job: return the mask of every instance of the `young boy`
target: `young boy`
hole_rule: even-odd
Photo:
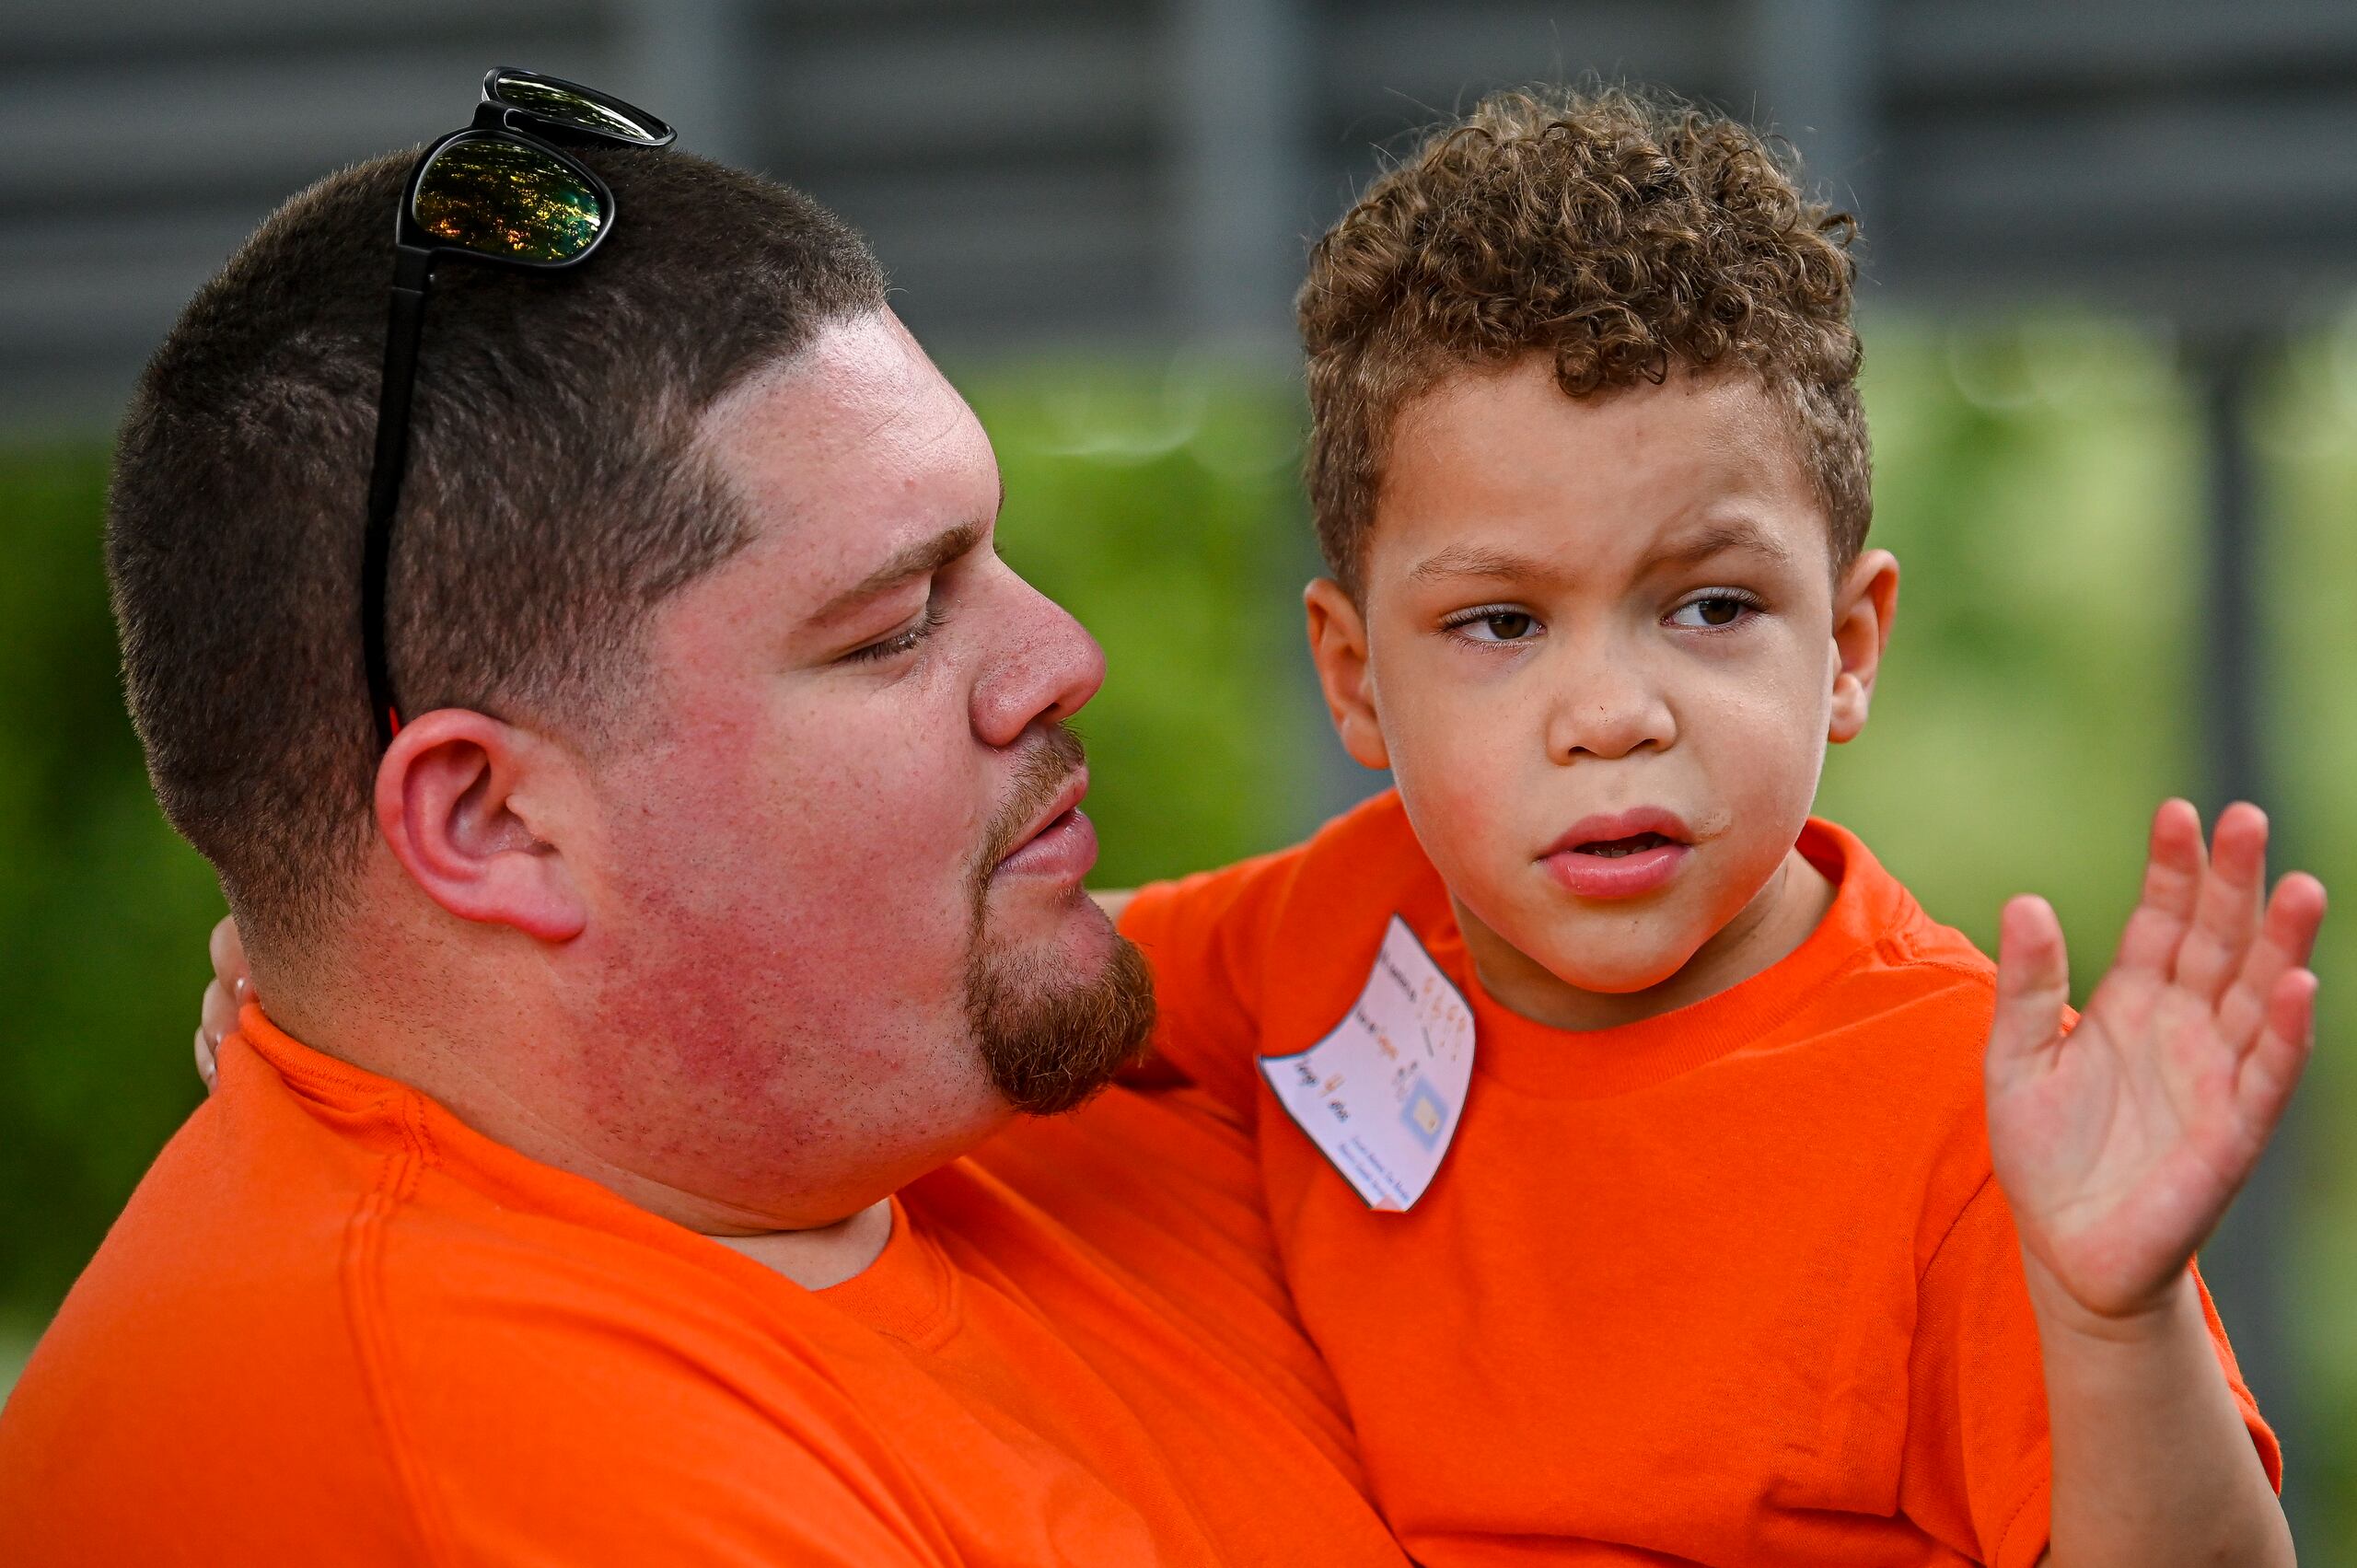
[[[1808,816],[1826,746],[1861,732],[1897,605],[1897,562],[1863,545],[1871,505],[1845,222],[1809,202],[1752,134],[1727,121],[1616,93],[1494,99],[1382,179],[1318,247],[1301,301],[1314,416],[1309,480],[1329,577],[1307,590],[1309,641],[1333,720],[1352,755],[1398,784],[1293,851],[1137,893],[1120,920],[1156,968],[1165,1057],[1249,1121],[1299,1311],[1343,1385],[1376,1497],[1411,1555],[1436,1566],[1550,1561],[1760,1564],[2290,1562],[2274,1446],[2189,1261],[2262,1149],[2306,1055],[2321,887],[2290,877],[2262,914],[2265,821],[2247,806],[2222,818],[2211,854],[2182,802],[2156,818],[2144,900],[2085,1016],[2067,1038],[2061,931],[2039,900],[2008,907],[1999,966],[1926,916],[1852,835]]]

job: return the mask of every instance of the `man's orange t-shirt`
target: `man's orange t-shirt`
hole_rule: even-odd
[[[1700,1004],[1637,1024],[1586,1033],[1552,1030],[1504,1010],[1480,987],[1441,883],[1392,795],[1342,817],[1301,848],[1138,893],[1120,923],[1154,961],[1165,1055],[1254,1127],[1279,1246],[1302,1318],[1341,1382],[1376,1500],[1411,1557],[1442,1568],[1537,1562],[1764,1564],[2032,1563],[2047,1544],[2049,1466],[2042,1370],[2014,1231],[1986,1147],[1980,1059],[1993,1003],[1992,966],[1958,934],[1934,923],[1848,832],[1813,821],[1798,847],[1839,888],[1831,909],[1803,946],[1766,971]],[[1432,1185],[1407,1214],[1371,1211],[1279,1106],[1255,1060],[1303,1051],[1338,1026],[1358,996],[1395,912],[1471,1004],[1475,1065],[1461,1120]],[[2212,1313],[2218,1352],[2271,1477],[2280,1460]]]
[[[1243,1136],[1189,1097],[1114,1091],[1079,1116],[1024,1126],[903,1191],[882,1258],[845,1285],[813,1293],[724,1247],[476,1135],[419,1093],[309,1051],[248,1011],[243,1037],[223,1051],[217,1091],[166,1148],[35,1353],[0,1422],[0,1557],[29,1562],[979,1564],[1399,1562],[1399,1555],[1369,1504],[1333,1389],[1285,1301]]]

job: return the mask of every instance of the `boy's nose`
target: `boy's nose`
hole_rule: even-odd
[[[1626,671],[1592,671],[1586,679],[1575,681],[1560,694],[1550,714],[1548,747],[1550,760],[1567,765],[1583,758],[1615,759],[1649,748],[1666,747],[1675,738],[1675,727],[1666,705],[1651,687]]]

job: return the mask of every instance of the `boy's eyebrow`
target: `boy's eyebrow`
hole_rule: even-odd
[[[989,525],[979,520],[964,522],[902,549],[853,586],[832,597],[813,615],[813,620],[825,621],[917,577],[935,571],[972,551],[980,542]]]
[[[1780,540],[1747,518],[1707,525],[1684,537],[1655,558],[1655,564],[1691,564],[1725,552],[1742,552],[1763,556],[1780,564],[1789,563],[1793,553]]]
[[[1551,568],[1539,558],[1504,551],[1452,543],[1411,567],[1409,575],[1414,579],[1425,581],[1464,576],[1514,578],[1546,575]]]
[[[1411,567],[1409,575],[1421,582],[1468,576],[1498,579],[1526,579],[1550,576],[1562,571],[1560,563],[1513,552],[1464,544],[1450,544]],[[1782,542],[1747,519],[1707,525],[1679,539],[1651,560],[1653,565],[1694,563],[1722,553],[1741,551],[1763,556],[1780,563],[1790,563],[1791,552]]]

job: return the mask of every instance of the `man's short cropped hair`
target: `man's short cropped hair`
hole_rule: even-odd
[[[528,275],[455,261],[437,267],[429,302],[388,595],[389,658],[405,714],[456,704],[594,740],[612,716],[647,612],[665,597],[725,561],[749,539],[749,519],[692,444],[699,416],[736,383],[795,353],[830,321],[884,308],[886,284],[872,252],[842,222],[795,191],[682,154],[633,149],[582,152],[616,194],[615,226],[598,255],[562,273]],[[377,753],[359,634],[359,571],[392,260],[393,218],[413,151],[335,173],[279,208],[190,304],[143,376],[122,432],[110,494],[107,551],[131,709],[166,816],[214,865],[247,936],[262,947],[341,910],[368,834]]]
[[[1391,428],[1403,406],[1453,372],[1549,355],[1560,388],[1574,399],[1667,377],[1676,368],[1739,367],[1756,376],[1791,413],[1804,465],[1829,517],[1837,570],[1861,549],[1871,517],[1868,440],[1856,385],[1862,350],[1851,322],[1853,221],[1801,193],[1791,164],[1740,123],[1665,97],[1608,89],[1507,91],[1491,97],[1381,176],[1316,247],[1298,306],[1313,417],[1307,478],[1320,545],[1331,572],[1355,598]]]

